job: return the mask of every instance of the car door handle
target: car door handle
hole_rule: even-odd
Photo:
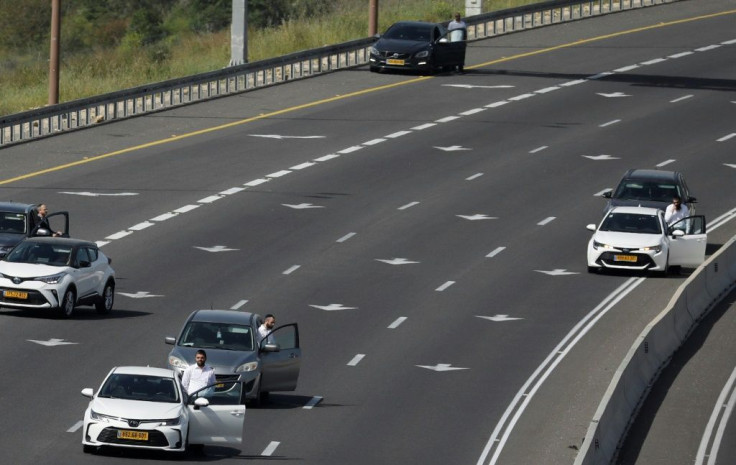
[[[244,412],[236,410],[235,411],[231,411],[230,414],[236,417],[239,417],[244,415]]]

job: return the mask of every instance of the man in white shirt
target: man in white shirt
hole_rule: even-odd
[[[206,352],[200,349],[196,352],[195,359],[196,363],[186,368],[183,373],[181,383],[189,395],[205,387],[215,384],[215,373],[213,368],[205,365],[206,359]]]
[[[273,329],[274,329],[276,320],[272,314],[267,314],[264,318],[263,324],[259,326],[258,331],[258,342],[260,346],[262,340],[266,339],[266,343],[270,344],[275,342],[270,334]]]
[[[447,28],[450,33],[450,40],[454,42],[454,41],[458,41],[465,40],[465,36],[467,33],[467,24],[463,21],[459,12],[456,12],[453,20],[449,22]],[[457,70],[460,74],[464,74],[464,65],[458,65]],[[451,32],[456,31],[458,32]]]
[[[690,213],[688,207],[682,203],[681,199],[678,195],[673,198],[673,203],[669,205],[666,209],[664,218],[668,225],[671,225],[681,220],[690,216]]]

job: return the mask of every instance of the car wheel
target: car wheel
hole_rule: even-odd
[[[669,271],[669,256],[668,254],[664,267],[665,268],[658,273],[658,274],[663,277],[665,277],[668,275]]]
[[[98,313],[103,314],[109,314],[112,310],[113,305],[114,301],[114,283],[110,281],[105,285],[102,295],[98,299],[95,304],[96,309]]]
[[[68,289],[65,293],[61,303],[60,308],[61,316],[65,318],[69,318],[72,316],[76,302],[76,298],[74,290]]]

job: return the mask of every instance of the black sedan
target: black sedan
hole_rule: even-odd
[[[623,176],[615,190],[605,192],[602,196],[608,199],[605,211],[617,206],[637,206],[652,207],[664,210],[671,204],[674,197],[678,196],[688,208],[691,215],[695,214],[695,206],[696,198],[692,196],[682,173],[675,171],[644,169],[630,169]]]
[[[401,70],[412,70],[429,73],[441,70],[449,70],[464,64],[466,49],[465,30],[454,31],[450,32],[442,24],[423,22],[405,21],[393,24],[370,49],[370,70],[374,72],[386,69]],[[459,40],[455,40],[459,34]]]

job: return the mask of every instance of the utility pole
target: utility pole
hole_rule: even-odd
[[[247,29],[248,25],[247,16],[247,0],[232,0],[231,42],[231,57],[229,66],[233,66],[243,64],[248,62],[247,44]]]
[[[60,44],[60,4],[61,0],[51,0],[52,11],[51,22],[50,54],[49,69],[49,88],[48,105],[53,105],[58,103],[59,99],[59,66]]]
[[[377,34],[378,22],[378,14],[379,0],[369,0],[369,36],[373,36]]]

